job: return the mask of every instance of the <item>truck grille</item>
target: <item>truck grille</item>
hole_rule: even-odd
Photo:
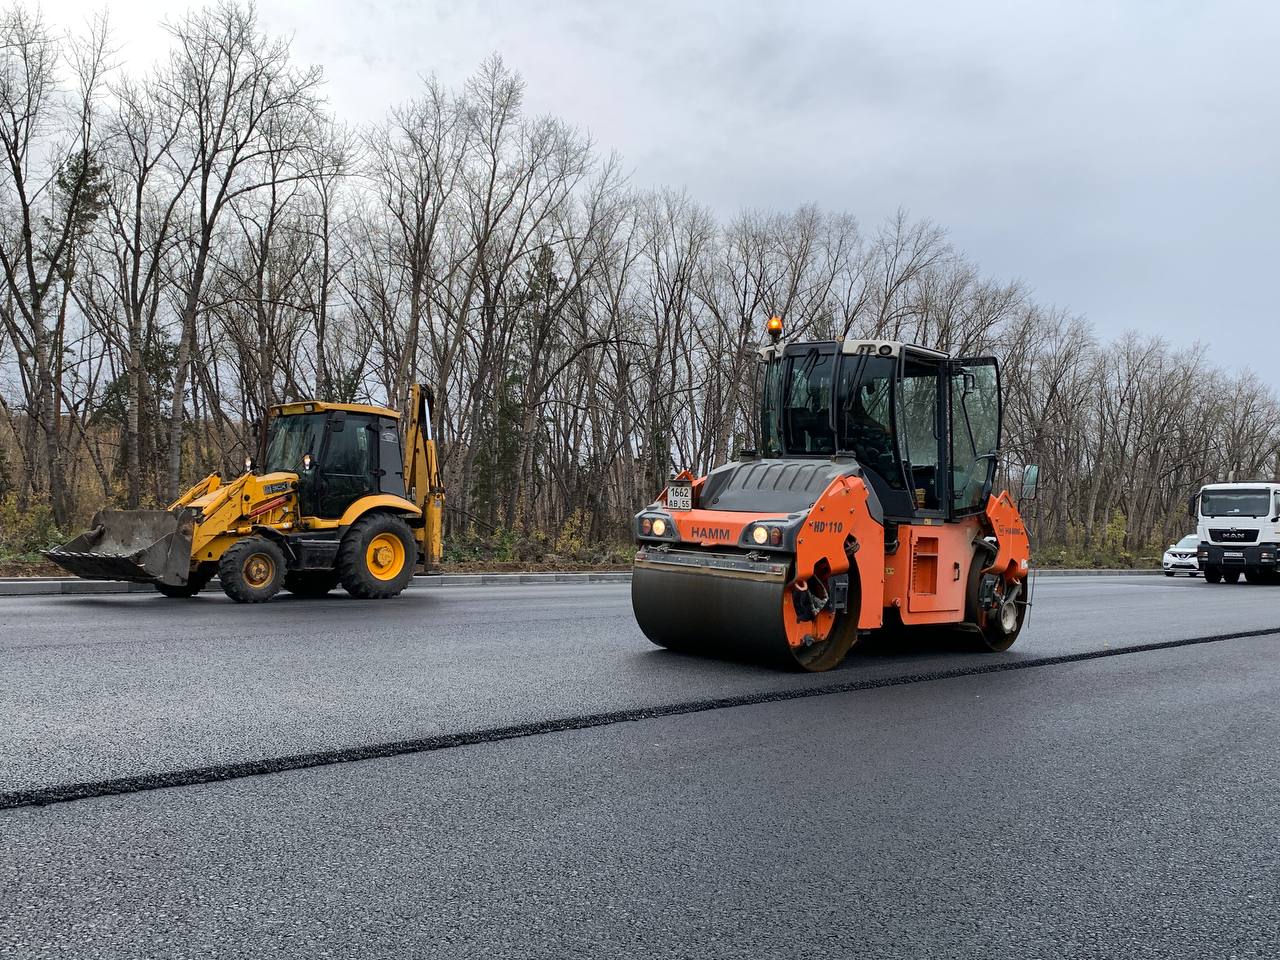
[[[1251,543],[1256,542],[1258,535],[1258,530],[1240,529],[1210,529],[1209,532],[1212,540],[1216,542],[1237,543]]]

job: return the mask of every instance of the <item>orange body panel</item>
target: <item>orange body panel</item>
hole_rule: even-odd
[[[965,611],[965,590],[974,556],[973,543],[980,531],[980,519],[976,517],[952,523],[901,525],[898,530],[899,546],[897,552],[884,558],[884,606],[897,609],[904,624],[917,625],[954,623],[963,620]]]
[[[1029,540],[1022,517],[1016,505],[1008,492],[1004,491],[998,496],[989,497],[985,515],[998,542],[998,554],[989,569],[1002,574],[1010,582],[1024,578],[1028,574],[1030,555]]]
[[[755,513],[716,511],[695,509],[691,511],[672,511],[671,515],[674,521],[681,541],[706,547],[737,547],[745,527],[752,522],[764,519],[767,515]]]
[[[826,560],[831,574],[841,574],[850,569],[844,543],[850,535],[858,545],[853,557],[861,587],[858,625],[861,630],[882,626],[882,612],[884,531],[882,525],[873,519],[867,506],[869,494],[864,482],[858,477],[842,477],[833,481],[815,503],[797,539],[796,579],[806,579],[814,575],[820,563]],[[794,610],[788,605],[787,623],[790,636],[794,620]]]

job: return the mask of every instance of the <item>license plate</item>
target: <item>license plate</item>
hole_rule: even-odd
[[[1244,560],[1244,554],[1240,551],[1224,551],[1223,555],[1225,559],[1237,559]]]
[[[692,509],[692,487],[688,482],[676,482],[672,481],[667,488],[667,508],[673,511],[688,511]]]

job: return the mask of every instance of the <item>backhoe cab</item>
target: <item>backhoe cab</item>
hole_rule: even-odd
[[[310,401],[272,406],[259,442],[259,457],[246,459],[244,474],[227,482],[214,473],[192,487],[165,511],[99,511],[90,530],[46,556],[84,578],[151,582],[167,597],[192,597],[217,575],[226,595],[240,602],[262,602],[284,589],[303,597],[323,596],[340,584],[352,596],[370,599],[396,597],[408,584],[419,566],[429,570],[440,561],[443,498],[431,425],[431,396],[427,387],[412,387],[409,418],[402,446],[399,413],[383,407]]]
[[[767,328],[774,342],[760,350],[765,371],[759,410],[759,447],[697,479],[688,472],[672,479],[656,501],[637,515],[632,597],[637,623],[652,641],[668,648],[714,655],[760,657],[809,670],[826,670],[839,663],[861,634],[884,627],[956,626],[971,644],[989,651],[1007,650],[1020,632],[1028,604],[1029,545],[1021,516],[1009,493],[992,495],[1000,444],[1001,406],[999,370],[993,358],[954,359],[943,353],[910,344],[881,341],[781,342],[782,322],[774,317]]]

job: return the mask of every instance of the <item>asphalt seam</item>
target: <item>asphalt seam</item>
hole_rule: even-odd
[[[813,687],[789,689],[576,716],[348,748],[134,776],[0,793],[0,810],[45,806],[82,800],[229,781],[296,770],[404,756],[639,721],[822,696],[1085,661],[1181,647],[1280,634],[1280,626],[1255,630],[1138,644],[1056,656],[995,663],[985,663],[959,669],[850,681]]]

